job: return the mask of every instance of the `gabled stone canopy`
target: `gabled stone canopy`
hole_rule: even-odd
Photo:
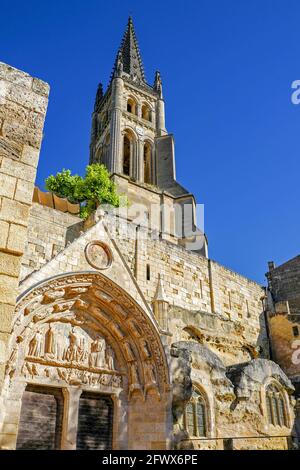
[[[111,236],[103,221],[99,220],[98,222],[70,244],[62,251],[47,263],[40,269],[29,275],[19,286],[19,294],[21,295],[26,291],[41,282],[52,278],[62,273],[83,272],[98,272],[87,260],[85,250],[89,243],[95,241],[100,241],[106,244],[112,252],[112,262],[109,268],[102,271],[104,276],[122,286],[148,314],[153,322],[153,318],[152,311],[136,281],[121,252],[116,241]]]

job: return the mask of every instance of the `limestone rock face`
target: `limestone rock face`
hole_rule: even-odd
[[[188,342],[180,342],[172,345],[171,350],[171,362],[170,366],[172,378],[172,393],[173,391],[172,409],[174,428],[174,439],[175,443],[180,441],[182,439],[187,438],[187,434],[184,429],[183,420],[183,415],[185,407],[192,395],[191,363],[192,359]]]
[[[248,398],[252,390],[264,383],[268,377],[273,377],[291,393],[293,393],[295,389],[292,383],[277,364],[272,361],[264,359],[256,359],[248,363],[236,365],[228,368],[227,375],[235,386],[235,393],[238,398]]]

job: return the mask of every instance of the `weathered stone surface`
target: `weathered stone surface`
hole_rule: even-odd
[[[42,132],[43,118],[37,119],[33,114],[29,123],[29,112],[38,112],[44,117],[47,106],[47,86],[34,79],[27,74],[0,62],[0,345],[0,362],[4,361],[7,356],[12,324],[12,310],[16,304],[18,282],[21,264],[21,257],[23,253],[26,239],[26,230],[31,203]],[[17,423],[3,423],[4,408],[1,393],[7,364],[2,363],[0,369],[0,423],[1,437],[0,448],[5,448],[10,439],[8,437],[9,433],[16,433]],[[33,146],[37,150],[30,150]],[[24,149],[23,162],[22,157]]]
[[[35,176],[36,170],[37,169],[33,167],[17,161],[11,161],[8,157],[4,157],[1,164],[0,171],[4,174],[10,175],[19,178],[21,177],[24,180],[32,183],[32,188],[33,186],[33,181]]]
[[[19,124],[13,123],[13,124],[5,122],[2,128],[2,132],[5,137],[15,142],[18,142],[22,144],[31,146],[35,148],[39,149],[41,142],[42,138],[42,134],[41,130],[36,128],[34,129],[29,128],[27,124],[26,126]],[[31,128],[32,126],[32,122],[30,122]]]
[[[1,302],[0,307],[1,329],[2,332],[10,332],[11,330],[11,325],[15,309],[13,305],[6,304]]]
[[[0,294],[0,306],[2,303],[12,305],[14,306],[16,301],[17,295],[18,282],[18,278],[16,277],[11,277],[10,275],[6,275],[0,274],[0,283],[1,287]]]
[[[15,85],[19,85],[25,88],[31,89],[30,88],[32,87],[33,79],[31,76],[19,70],[4,63],[0,62],[0,79],[10,82],[14,83]]]
[[[6,248],[7,239],[8,237],[9,227],[9,223],[8,223],[4,221],[0,221],[0,250],[4,248]]]
[[[19,275],[20,264],[20,260],[18,256],[11,256],[10,254],[6,253],[0,252],[0,274],[5,274],[9,276],[18,277]]]
[[[48,101],[46,96],[43,96],[35,93],[34,91],[25,89],[21,86],[13,84],[13,85],[9,86],[6,95],[8,99],[24,107],[25,108],[45,115],[47,108]]]
[[[16,182],[16,178],[8,175],[2,174],[0,174],[0,196],[4,196],[8,198],[13,198],[15,192]]]
[[[33,84],[32,89],[37,93],[45,96],[46,97],[50,96],[49,95],[50,89],[49,84],[39,79],[35,78],[33,80]]]
[[[17,201],[5,198],[3,198],[1,207],[0,212],[0,219],[4,221],[12,222],[20,225],[27,226],[27,222],[29,211],[29,206],[21,203]]]
[[[8,236],[6,248],[13,253],[22,254],[24,253],[24,249],[26,240],[27,231],[27,227],[11,223],[9,227],[9,231]]]
[[[12,121],[16,123],[19,123],[23,125],[26,120],[28,117],[28,110],[21,106],[13,102],[7,101],[0,108],[0,118],[4,120]]]
[[[235,392],[238,398],[245,398],[249,397],[250,391],[254,384],[260,385],[265,382],[268,377],[274,377],[277,381],[283,385],[285,389],[292,393],[295,391],[294,386],[278,365],[272,361],[264,359],[256,359],[248,363],[229,367],[227,371],[227,375],[234,384],[235,386]]]
[[[24,179],[19,179],[16,184],[15,199],[20,202],[30,205],[32,201],[32,183],[28,181],[22,180]]]
[[[23,163],[35,168],[37,168],[38,163],[39,151],[39,150],[30,146],[26,145],[24,145],[22,154],[20,160]]]

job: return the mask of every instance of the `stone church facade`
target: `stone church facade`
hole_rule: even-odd
[[[77,206],[34,188],[49,90],[47,84],[5,64],[0,66],[0,449],[284,449],[297,447],[299,430],[299,364],[297,352],[299,330],[297,292],[300,276],[299,259],[292,263],[292,281],[290,267],[269,268],[267,289],[208,258],[207,236],[197,226],[195,197],[176,181],[174,139],[165,128],[165,112],[161,76],[157,71],[153,87],[146,82],[133,24],[129,19],[107,90],[98,87],[92,119],[90,161],[106,164],[120,192],[128,197],[129,206],[117,211],[101,207],[85,221],[79,218]]]

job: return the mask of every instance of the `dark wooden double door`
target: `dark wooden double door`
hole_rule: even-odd
[[[61,448],[63,425],[64,401],[61,389],[40,387],[30,385],[26,389],[23,396],[17,443],[17,449],[53,450]],[[111,398],[103,395],[92,393],[83,392],[80,398],[79,403],[77,430],[77,443],[76,448],[80,450],[108,450],[112,448],[112,438],[113,404]]]

